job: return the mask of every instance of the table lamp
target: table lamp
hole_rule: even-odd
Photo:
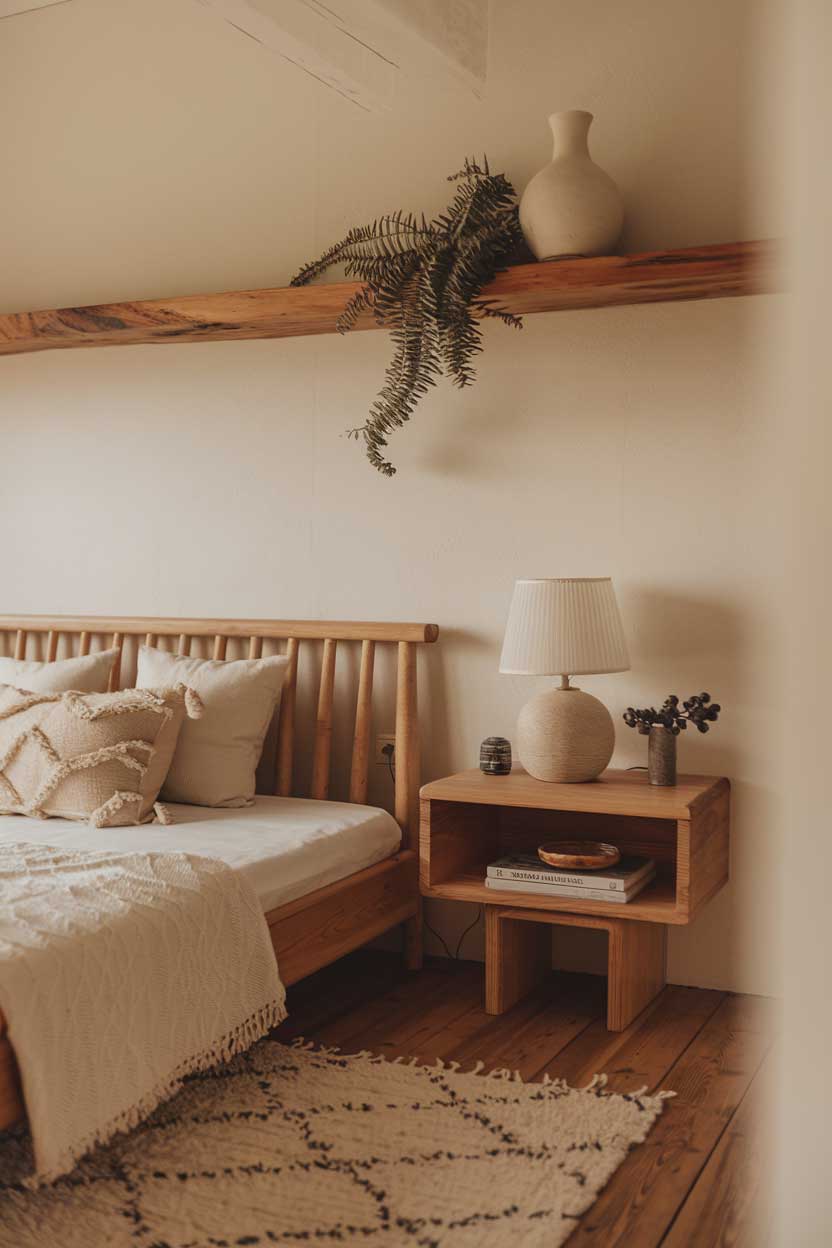
[[[630,666],[622,624],[611,578],[579,578],[521,579],[515,583],[499,668],[502,674],[561,675],[560,686],[533,696],[520,711],[517,728],[517,754],[526,771],[537,779],[553,782],[582,782],[596,778],[610,762],[615,740],[613,720],[601,701],[569,683],[569,676],[624,671]]]

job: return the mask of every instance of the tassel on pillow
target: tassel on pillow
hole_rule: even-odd
[[[175,687],[176,691],[183,695],[188,718],[195,719],[201,718],[204,712],[204,704],[195,689],[180,682]]]

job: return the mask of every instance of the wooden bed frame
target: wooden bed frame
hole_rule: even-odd
[[[248,658],[261,657],[264,642],[283,642],[290,662],[280,704],[274,788],[276,795],[329,798],[336,654],[340,643],[361,644],[360,661],[349,782],[349,801],[367,803],[371,740],[374,652],[378,643],[397,645],[395,815],[402,831],[401,850],[392,857],[265,914],[284,983],[290,985],[399,924],[404,924],[406,965],[419,970],[422,962],[421,902],[418,881],[419,741],[417,706],[417,646],[438,640],[438,628],[433,624],[153,618],[0,616],[0,640],[13,634],[13,644],[6,647],[18,659],[26,658],[30,638],[45,662],[70,654],[87,655],[96,637],[120,651],[110,682],[111,689],[119,687],[123,647],[127,639],[155,646],[160,638],[172,638],[176,653],[188,655],[193,639],[210,639],[213,658],[224,660],[229,640],[246,643]],[[319,643],[321,657],[314,736],[310,794],[300,794],[293,783],[299,650],[303,642]],[[17,1065],[0,1011],[0,1130],[25,1116]]]

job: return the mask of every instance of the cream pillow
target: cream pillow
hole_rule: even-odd
[[[267,729],[275,712],[289,661],[284,655],[252,660],[206,660],[173,655],[158,649],[142,646],[139,651],[136,684],[139,689],[184,684],[196,691],[205,707],[200,720],[184,723],[162,793],[163,800],[216,807],[240,807],[252,804],[255,792],[255,775]]]
[[[0,683],[40,693],[58,693],[72,690],[84,692],[106,692],[113,665],[118,655],[118,649],[110,649],[85,656],[47,662],[21,660],[0,656]]]
[[[199,701],[189,689],[125,690],[114,693],[35,693],[0,684],[0,813],[84,820],[97,827],[138,824],[149,818],[171,761],[185,714],[199,714]],[[161,821],[169,822],[163,811]]]

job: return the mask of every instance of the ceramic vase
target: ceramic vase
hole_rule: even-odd
[[[676,765],[677,755],[677,737],[662,725],[653,725],[650,729],[648,737],[648,780],[651,785],[664,786],[675,786],[677,777]]]
[[[619,238],[623,222],[623,211],[620,193],[612,179],[591,160],[587,140],[593,115],[581,110],[571,110],[554,114],[549,118],[554,140],[553,160],[531,179],[522,196],[519,207],[520,224],[529,247],[539,261],[569,256],[587,256],[611,253]]]

